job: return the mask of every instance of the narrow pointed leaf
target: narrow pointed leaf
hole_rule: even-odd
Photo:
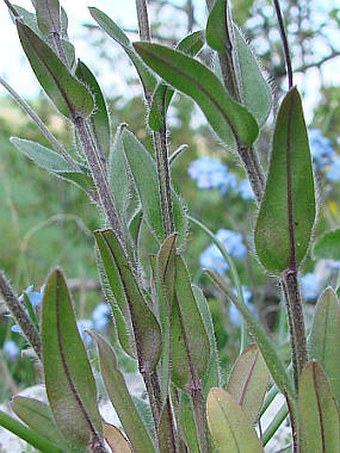
[[[219,359],[215,335],[213,323],[208,303],[201,289],[197,285],[192,285],[193,293],[205,327],[207,333],[209,338],[210,348],[210,361],[208,366],[208,370],[203,383],[204,385],[204,392],[206,396],[211,387],[215,387],[220,385],[220,372]]]
[[[310,356],[318,362],[323,368],[327,375],[332,392],[340,408],[340,317],[340,303],[333,289],[329,287],[320,295],[316,306],[313,325],[309,339]]]
[[[228,31],[227,16],[226,12],[227,6],[227,0],[216,0],[213,5],[209,14],[206,27],[206,40],[208,45],[213,49],[219,52],[223,52],[226,51],[228,40],[227,29]]]
[[[340,451],[340,426],[339,413],[334,399],[331,393],[327,377],[317,362],[310,361],[302,371],[299,382],[299,404],[301,417],[302,453],[317,452],[323,452],[328,453]]]
[[[37,432],[27,427],[14,418],[2,411],[0,411],[0,426],[1,426],[29,444],[38,450],[43,452],[56,453],[63,453],[63,451],[52,443],[47,439],[42,436]]]
[[[97,144],[102,151],[104,155],[108,155],[110,148],[110,137],[111,139],[110,125],[107,107],[102,91],[94,75],[88,67],[79,59],[75,73],[78,78],[91,92],[93,96],[95,104],[95,108],[91,115],[89,120],[92,132]]]
[[[313,251],[313,257],[315,260],[322,259],[332,259],[337,261],[340,260],[340,229],[337,229],[326,233],[314,242]]]
[[[20,19],[38,35],[42,39],[46,39],[38,26],[37,21],[36,15],[33,13],[18,5],[13,4],[13,6],[18,14],[20,15]],[[11,15],[14,21],[16,20],[14,16]]]
[[[153,94],[152,100],[148,116],[148,123],[151,129],[158,131],[160,130],[163,124],[163,117],[167,111],[175,92],[170,86],[162,81],[159,81]],[[204,44],[204,35],[203,31],[196,31],[187,36],[180,41],[176,47],[179,50],[190,56],[195,56],[202,48]]]
[[[208,424],[217,452],[222,453],[226,452],[259,453],[264,451],[261,446],[255,430],[240,406],[229,392],[219,388],[212,388],[208,395],[207,402],[207,414]]]
[[[36,0],[35,5],[37,18],[37,22],[40,29],[44,34],[49,36],[55,33],[60,33],[61,29],[61,25],[60,8],[59,0]]]
[[[101,372],[107,392],[127,435],[134,451],[147,451],[153,452],[154,448],[149,435],[143,422],[135,406],[125,382],[123,375],[119,369],[116,357],[114,352],[110,345],[100,336],[94,332],[90,332],[96,343],[98,348],[99,360]],[[105,437],[105,428],[104,435]]]
[[[270,272],[279,275],[286,269],[291,266],[299,265],[305,256],[308,249],[315,218],[315,199],[313,173],[307,134],[300,95],[296,88],[292,88],[285,97],[281,105],[275,127],[271,160],[266,186],[257,221],[255,232],[255,244],[258,257],[265,268]]]
[[[142,205],[144,217],[150,229],[159,242],[162,242],[164,238],[162,223],[159,188],[156,166],[154,161],[150,154],[142,144],[130,131],[124,129],[122,137],[123,139],[124,151],[131,170]],[[178,234],[178,245],[182,245],[185,241],[187,233],[187,224],[185,208],[181,200],[177,194],[173,191],[173,206],[175,229]],[[144,178],[144,174],[148,174],[148,178]],[[143,172],[140,172],[141,168],[143,168]]]
[[[50,408],[46,404],[34,399],[20,396],[15,396],[11,401],[11,407],[15,414],[30,428],[46,438],[54,445],[64,451],[67,451],[68,447],[65,439],[55,424]]]
[[[103,422],[103,431],[104,437],[106,441],[111,448],[112,452],[123,453],[132,453],[131,447],[125,437],[119,429],[113,425]]]
[[[182,257],[178,255],[176,259],[175,294],[175,302],[173,306],[171,321],[171,364],[172,380],[180,387],[184,389],[190,382],[190,367],[194,368],[199,378],[202,379],[206,373],[210,358],[210,345],[209,338],[192,290],[189,273]]]
[[[246,348],[238,358],[233,367],[228,380],[227,389],[228,391],[240,405],[251,423],[253,424],[257,421],[259,414],[269,382],[269,373],[266,365],[259,350],[255,344],[251,344]]]
[[[180,425],[183,432],[185,442],[188,448],[190,453],[201,453],[201,451],[197,435],[197,431],[195,422],[194,417],[192,405],[191,401],[189,397],[185,392],[181,392],[180,407]]]
[[[153,92],[156,84],[156,79],[152,73],[148,68],[143,61],[135,51],[128,37],[122,29],[110,18],[106,14],[94,7],[90,7],[89,10],[91,15],[98,24],[109,36],[121,46],[128,56],[135,67],[143,85],[144,85],[149,92]]]
[[[138,197],[136,194],[136,190],[134,180],[131,174],[127,160],[124,152],[123,137],[123,132],[126,126],[124,123],[117,130],[115,138],[109,154],[109,167],[108,171],[110,188],[114,198],[116,207],[119,214],[123,220],[123,223],[127,228],[130,223],[138,208]]]
[[[94,102],[92,97],[87,88],[70,73],[68,69],[55,54],[51,48],[36,34],[29,27],[18,21],[17,22],[17,27],[20,40],[26,55],[37,78],[40,84],[60,112],[68,118],[86,117],[90,115],[94,108]]]
[[[63,435],[75,445],[86,446],[95,434],[101,432],[101,421],[97,404],[97,393],[94,379],[89,361],[77,327],[71,300],[63,274],[60,270],[56,269],[49,275],[44,293],[42,315],[42,332],[44,373],[46,389],[50,407],[55,421]]]
[[[117,338],[121,346],[127,355],[135,359],[137,357],[133,332],[128,305],[126,299],[117,268],[110,252],[107,248],[105,242],[97,235],[96,240],[98,248],[97,254],[97,266],[99,270],[99,274],[101,285],[107,300],[111,307],[115,325]]]
[[[121,282],[120,284],[123,289],[125,297],[127,301],[135,334],[137,350],[139,357],[139,363],[142,368],[141,372],[150,372],[156,365],[159,359],[161,348],[161,331],[157,320],[150,308],[146,300],[137,283],[128,263],[124,252],[120,244],[112,230],[97,230],[94,233],[101,256],[103,257],[103,252],[111,255],[112,262],[116,265]]]
[[[230,98],[222,84],[212,71],[198,61],[180,52],[161,45],[145,43],[135,43],[134,47],[148,65],[160,75],[164,80],[175,88],[193,98],[202,110],[211,126],[223,142],[234,150],[236,146],[236,140],[250,146],[258,136],[258,127],[256,122],[252,115],[243,107]]]
[[[176,235],[172,234],[163,242],[157,255],[156,264],[156,286],[158,298],[159,310],[159,314],[162,332],[161,372],[160,370],[161,377],[160,382],[163,401],[167,398],[169,386],[170,366],[170,318],[172,309],[174,294],[175,274],[176,252]]]
[[[252,49],[250,44],[248,44],[240,31],[234,25],[235,34],[235,38],[239,64],[241,81],[241,91],[244,104],[248,111],[253,114],[259,125],[262,126],[267,119],[272,107],[272,94],[271,89],[263,74],[260,64]]]
[[[17,149],[30,159],[34,161],[37,165],[59,177],[70,181],[74,183],[84,190],[93,190],[94,188],[92,177],[86,174],[79,168],[79,172],[74,171],[70,164],[59,154],[52,150],[33,141],[12,137],[10,141]]]

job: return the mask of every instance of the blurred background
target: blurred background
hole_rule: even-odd
[[[56,265],[61,265],[70,281],[79,320],[85,325],[113,335],[108,312],[99,289],[91,231],[102,225],[102,219],[83,193],[75,187],[50,176],[17,151],[8,140],[12,136],[30,139],[48,145],[37,128],[2,88],[0,94],[0,267],[6,272],[18,294],[26,293],[39,314],[42,286],[49,270]],[[169,112],[169,139],[170,153],[185,143],[189,147],[175,162],[172,169],[173,183],[184,199],[192,216],[204,222],[220,239],[234,258],[244,286],[244,296],[254,313],[274,335],[284,357],[289,358],[286,324],[276,283],[265,276],[256,261],[252,244],[252,231],[256,210],[251,191],[242,168],[236,158],[221,147],[190,99],[177,95]],[[340,50],[339,45],[340,3],[335,0],[282,0],[295,72],[295,81],[303,96],[318,189],[319,212],[315,236],[340,226],[340,151],[339,147],[340,111]],[[69,34],[78,54],[98,77],[108,101],[111,116],[113,137],[119,124],[125,121],[151,151],[150,138],[145,130],[145,109],[137,76],[123,51],[97,27],[87,11],[85,1],[61,1],[69,16]],[[68,123],[59,115],[39,88],[21,50],[15,29],[4,4],[0,2],[0,74],[26,99],[66,148],[73,148],[73,136]],[[238,353],[240,318],[231,306],[228,312],[221,305],[214,289],[201,271],[201,267],[210,267],[228,277],[228,266],[204,233],[192,225],[188,245],[187,257],[193,277],[204,289],[213,312],[218,344],[225,374]],[[272,85],[275,111],[287,85],[279,34],[271,2],[266,0],[233,0],[233,17],[252,44]],[[22,353],[26,344],[0,302],[0,364],[0,402],[21,388],[39,381],[39,376],[30,357]],[[206,13],[203,0],[149,0],[153,38],[161,43],[174,44],[189,32],[205,27]],[[318,293],[328,284],[337,285],[340,263],[324,259],[316,262],[309,256],[304,263],[302,275],[302,288],[308,325]],[[134,0],[91,1],[125,28],[131,40],[138,40]],[[263,165],[267,167],[273,117],[257,143]],[[143,242],[148,253],[156,250],[156,245],[146,233]],[[207,48],[200,55],[208,63],[212,60]],[[30,1],[16,1],[20,5],[32,10]]]

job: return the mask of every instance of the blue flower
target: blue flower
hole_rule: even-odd
[[[216,234],[217,239],[219,239],[229,254],[239,259],[241,259],[245,257],[247,251],[246,247],[243,242],[243,239],[241,234],[231,230],[225,229],[219,229]],[[215,244],[210,244],[202,253],[199,258],[199,262],[202,267],[209,268],[220,274],[224,273],[229,267],[223,256],[218,248]]]
[[[197,159],[191,162],[188,168],[188,174],[192,179],[196,180],[198,188],[203,189],[217,188],[225,192],[227,190],[236,186],[236,179],[234,175],[228,173],[228,167],[219,160],[206,156]]]
[[[302,276],[300,281],[301,283],[301,293],[303,298],[306,299],[314,299],[318,297],[319,291],[320,282],[318,277],[313,273],[307,273],[303,276]]]
[[[100,302],[93,311],[92,314],[92,318],[95,330],[101,331],[105,328],[109,321],[108,317],[110,313],[110,309],[107,303],[103,302]]]
[[[239,327],[241,326],[241,320],[242,318],[240,313],[237,309],[233,303],[231,303],[229,307],[229,320],[234,326]],[[242,291],[245,304],[246,304],[251,311],[254,311],[255,307],[249,303],[252,296],[252,294],[250,290],[244,285],[242,285]],[[236,296],[238,294],[236,288],[233,288],[233,292],[234,292]]]
[[[85,318],[77,321],[77,327],[82,340],[86,346],[89,346],[92,342],[92,340],[89,334],[84,331],[86,330],[90,330],[94,328],[93,321],[90,319],[85,319]]]
[[[241,197],[242,199],[246,200],[250,200],[254,199],[254,194],[248,179],[243,179],[239,181],[237,189],[238,193]]]
[[[330,180],[334,182],[339,181],[340,179],[340,156],[336,156],[333,160],[332,164],[331,165],[326,174],[326,177]]]
[[[332,163],[332,158],[334,151],[332,147],[331,142],[329,138],[322,135],[321,129],[309,129],[308,132],[309,140],[311,151],[315,165],[319,168],[323,168],[323,167]]]
[[[8,357],[9,360],[13,360],[19,355],[20,351],[20,350],[15,341],[9,339],[5,341],[3,345],[3,350],[4,354]]]

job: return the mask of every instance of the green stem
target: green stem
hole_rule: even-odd
[[[284,403],[273,418],[263,434],[262,439],[262,445],[266,447],[267,444],[272,438],[280,427],[287,417],[288,415],[288,411],[287,407]]]

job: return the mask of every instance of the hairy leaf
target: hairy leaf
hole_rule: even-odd
[[[123,375],[119,369],[116,356],[110,345],[100,336],[94,332],[90,332],[96,343],[98,348],[100,368],[107,392],[128,437],[134,451],[155,451],[149,435],[143,422],[136,408],[125,382]],[[104,437],[109,432],[104,428]]]
[[[115,41],[122,47],[135,67],[143,85],[149,92],[153,92],[156,84],[156,79],[146,65],[135,51],[129,39],[123,30],[110,18],[104,13],[98,9],[93,7],[89,8],[90,13],[94,19],[103,30]]]
[[[340,407],[340,316],[340,303],[333,289],[329,287],[319,297],[316,307],[313,325],[309,339],[310,355],[314,359],[322,366],[327,375],[332,392]]]
[[[79,172],[74,171],[70,164],[59,154],[40,144],[29,140],[21,139],[13,136],[10,141],[17,149],[33,161],[39,166],[61,178],[71,181],[84,190],[93,190],[94,188],[92,177],[82,171],[81,165],[79,168]]]
[[[161,348],[161,331],[157,320],[150,308],[132,272],[128,263],[123,249],[112,230],[97,230],[94,233],[102,260],[105,255],[111,256],[111,261],[117,269],[119,277],[129,309],[134,329],[139,358],[139,363],[142,368],[141,372],[149,372],[154,369],[159,359]]]
[[[313,172],[306,128],[300,96],[296,88],[292,88],[285,97],[281,105],[275,127],[271,160],[266,186],[257,221],[255,232],[255,244],[258,257],[267,271],[279,275],[286,269],[300,264],[307,252],[315,219],[315,202]]]
[[[317,452],[336,452],[340,450],[340,426],[339,413],[334,399],[331,393],[326,375],[317,362],[310,361],[302,371],[299,381],[299,403],[301,419],[302,448],[301,449],[302,453]]]
[[[128,130],[124,128],[122,136],[123,138],[124,151],[131,170],[142,205],[144,217],[150,229],[159,242],[163,241],[164,237],[162,222],[159,188],[156,166],[154,161],[150,154],[139,140]],[[175,229],[178,234],[178,244],[182,245],[186,239],[187,229],[187,224],[185,208],[181,200],[177,194],[173,191],[173,208]],[[143,176],[147,174],[147,179]],[[143,174],[141,171],[143,167]]]
[[[210,359],[210,344],[208,335],[191,286],[190,277],[182,256],[176,256],[175,297],[175,301],[172,308],[171,325],[171,364],[172,380],[180,387],[185,389],[190,382],[190,367],[195,369],[197,376],[201,379],[205,376]]]
[[[109,115],[104,97],[100,87],[94,75],[91,71],[82,61],[78,60],[77,68],[75,73],[78,78],[91,92],[93,96],[95,104],[95,108],[89,119],[92,133],[98,146],[104,155],[108,155],[110,150],[110,141],[111,137]]]
[[[207,399],[207,414],[208,424],[217,452],[226,452],[226,451],[247,453],[264,452],[261,446],[255,430],[240,406],[229,392],[219,388],[214,388],[210,390]]]
[[[152,100],[148,116],[148,123],[150,128],[156,131],[160,130],[163,124],[163,116],[167,111],[174,94],[174,90],[167,84],[160,80],[157,85],[153,94]],[[190,34],[181,40],[176,47],[179,50],[191,56],[195,56],[202,48],[204,44],[204,35],[203,31],[197,31]]]
[[[35,399],[19,396],[15,396],[11,401],[11,408],[17,416],[33,430],[46,438],[54,445],[63,451],[67,451],[68,447],[65,438],[64,438],[54,422],[52,414],[49,407],[44,403]]]
[[[245,349],[235,362],[229,377],[227,387],[228,391],[241,406],[251,423],[254,424],[257,420],[269,382],[269,374],[268,369],[260,352],[255,344],[251,344]]]
[[[148,65],[160,75],[164,80],[175,88],[193,98],[202,110],[211,126],[223,142],[230,147],[236,149],[236,141],[250,146],[258,136],[258,127],[256,122],[252,115],[243,107],[230,98],[222,84],[212,71],[198,61],[180,52],[158,44],[142,43],[135,43],[134,47]]]
[[[49,274],[44,293],[42,313],[42,333],[44,373],[46,389],[50,407],[55,421],[65,438],[79,446],[87,446],[94,434],[101,432],[101,421],[97,404],[97,394],[96,387],[90,364],[78,330],[70,296],[63,274],[60,270],[56,269]]]
[[[40,29],[45,35],[50,36],[54,33],[60,33],[61,29],[61,25],[60,8],[59,0],[36,0],[35,5],[37,18],[37,22]]]
[[[53,51],[36,33],[23,23],[17,21],[17,27],[20,40],[26,55],[37,78],[40,84],[60,112],[67,117],[74,119],[78,117],[85,118],[90,115],[93,110],[94,106],[93,98],[85,86],[73,76]]]

